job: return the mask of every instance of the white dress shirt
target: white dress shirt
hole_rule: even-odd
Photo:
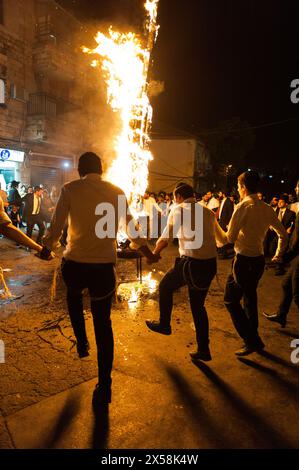
[[[278,217],[279,221],[283,222],[282,221],[286,210],[286,208],[280,208],[279,210]]]
[[[214,197],[210,197],[212,198],[208,201],[207,206],[207,208],[211,210],[214,210],[219,208],[220,203],[218,199]]]
[[[38,215],[40,213],[41,201],[41,197],[37,196],[34,192],[33,199],[33,206],[32,215]]]
[[[215,258],[217,255],[217,246],[223,246],[226,242],[226,237],[225,233],[221,228],[216,220],[214,212],[199,203],[198,204],[194,198],[188,198],[181,204],[175,205],[171,211],[168,218],[167,225],[157,243],[158,244],[160,240],[167,240],[172,239],[175,235],[173,228],[177,225],[177,221],[181,222],[181,209],[188,211],[192,211],[192,204],[197,205],[202,214],[201,220],[199,222],[201,226],[194,226],[198,234],[202,229],[202,243],[199,248],[191,249],[185,245],[190,241],[190,235],[184,229],[178,232],[177,236],[179,241],[179,250],[180,256],[186,256],[198,259],[206,259]]]
[[[278,219],[277,215],[269,205],[259,200],[257,194],[253,194],[246,197],[237,205],[234,213],[228,227],[227,238],[229,243],[235,243],[235,253],[250,257],[256,257],[264,254],[263,245],[268,228],[272,227],[278,236],[278,245],[275,257],[280,256],[283,252],[287,243],[287,234],[282,224]]]
[[[54,212],[49,230],[44,238],[44,243],[50,250],[55,249],[59,240],[66,222],[68,221],[68,228],[67,247],[63,254],[65,258],[76,262],[89,263],[116,263],[116,234],[108,238],[98,238],[96,234],[96,225],[100,217],[95,214],[96,207],[101,203],[110,203],[115,209],[115,228],[114,233],[118,228],[118,196],[125,196],[122,190],[108,182],[102,180],[99,174],[91,173],[82,178],[66,184],[62,187],[61,193]],[[136,247],[147,245],[146,239],[138,238],[133,240]],[[127,225],[133,218],[129,212],[126,218]]]
[[[227,199],[227,197],[224,197],[221,202],[220,205],[220,206],[219,212],[218,219],[220,219],[222,212],[224,204]]]

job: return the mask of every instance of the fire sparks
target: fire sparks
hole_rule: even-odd
[[[98,45],[94,50],[83,48],[86,53],[99,55],[101,59],[93,60],[92,67],[101,67],[107,87],[107,101],[114,112],[118,113],[121,121],[121,128],[119,134],[115,139],[114,149],[116,157],[108,171],[106,177],[110,181],[123,189],[134,212],[139,197],[143,195],[147,188],[148,182],[148,163],[153,158],[148,148],[149,138],[148,134],[152,119],[152,110],[147,93],[148,89],[148,76],[151,51],[156,40],[159,27],[157,23],[157,16],[158,0],[146,0],[145,7],[147,14],[146,28],[147,32],[147,39],[146,44],[134,33],[130,32],[126,34],[117,32],[110,28],[107,36],[99,31],[95,39]]]

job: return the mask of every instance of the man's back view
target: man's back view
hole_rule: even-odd
[[[93,153],[85,153],[80,157],[78,169],[81,179],[64,185],[53,216],[50,228],[43,242],[50,250],[54,249],[68,220],[68,231],[67,244],[62,263],[62,275],[67,288],[67,300],[69,313],[72,325],[77,341],[77,351],[80,357],[88,356],[89,346],[86,333],[83,311],[83,299],[82,292],[86,287],[89,291],[98,355],[99,382],[93,397],[102,403],[109,403],[111,399],[111,375],[114,345],[112,327],[110,317],[112,299],[115,289],[116,238],[119,218],[118,209],[119,195],[125,200],[125,210],[127,205],[123,190],[101,180],[102,169],[100,157]],[[113,229],[108,233],[100,233],[96,226],[99,222],[99,215],[103,215],[103,207],[109,211],[107,222]],[[157,260],[147,247],[145,239],[133,239],[137,246],[141,248],[146,257],[153,262]],[[125,216],[127,225],[133,220],[129,212]]]

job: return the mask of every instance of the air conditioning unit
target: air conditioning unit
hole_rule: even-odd
[[[30,101],[29,100],[29,95],[28,91],[23,88],[23,87],[15,85],[16,84],[11,84],[10,91],[10,98],[24,102]]]

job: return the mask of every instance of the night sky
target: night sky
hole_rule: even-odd
[[[286,120],[298,117],[298,120],[255,130],[256,136],[255,148],[250,157],[250,164],[263,163],[264,167],[281,169],[288,162],[293,169],[298,168],[299,142],[299,104],[295,105],[290,102],[290,82],[299,76],[299,29],[296,23],[299,16],[299,6],[297,0],[160,0],[158,21],[161,27],[154,53],[153,78],[165,81],[165,92],[154,100],[154,118],[172,126],[201,135],[204,129],[214,131],[220,121],[237,117],[254,127],[273,122]],[[135,28],[142,26],[143,14],[143,0],[60,0],[61,5],[70,8],[82,20],[108,20],[116,27],[125,22]]]

